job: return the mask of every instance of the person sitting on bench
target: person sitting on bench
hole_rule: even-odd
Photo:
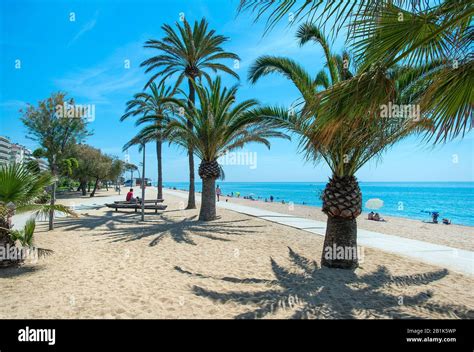
[[[140,202],[140,198],[138,197],[133,197],[133,188],[131,188],[127,194],[126,197],[126,201],[132,203],[136,203]]]

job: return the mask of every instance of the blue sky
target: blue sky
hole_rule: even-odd
[[[256,98],[262,103],[289,106],[299,95],[288,81],[275,75],[263,79],[252,87],[246,80],[248,68],[257,57],[265,54],[289,56],[303,65],[311,72],[316,73],[323,67],[323,51],[312,44],[299,49],[294,39],[295,27],[288,28],[284,23],[263,38],[263,22],[255,24],[249,14],[236,16],[237,1],[216,0],[94,1],[87,0],[63,1],[43,1],[3,0],[0,5],[0,133],[32,149],[37,147],[34,141],[26,138],[26,131],[19,119],[19,110],[27,103],[36,103],[56,91],[65,91],[80,104],[96,104],[96,118],[89,124],[95,134],[86,141],[106,153],[123,157],[122,147],[136,132],[133,121],[119,122],[127,99],[143,88],[147,78],[139,64],[154,52],[141,46],[148,39],[162,37],[161,24],[174,24],[183,12],[190,23],[206,17],[212,29],[231,38],[224,49],[237,53],[242,58],[237,71],[241,77],[239,98],[243,99]],[[360,181],[474,181],[473,148],[474,138],[472,132],[462,140],[457,140],[441,146],[433,147],[414,137],[404,140],[384,154],[382,159],[368,164],[357,173]],[[270,151],[261,146],[250,145],[244,150],[257,153],[257,167],[241,166],[225,166],[227,181],[326,181],[331,172],[324,164],[315,165],[304,161],[302,155],[297,153],[297,141],[274,140]],[[187,157],[183,150],[166,146],[163,153],[165,182],[187,181]],[[147,155],[148,175],[156,180],[156,158],[153,145],[149,145]],[[137,163],[142,159],[134,148],[130,153],[131,161]],[[335,51],[342,50],[343,41],[339,39],[332,44]],[[225,77],[226,84],[237,83],[232,78]],[[19,59],[22,68],[14,68]],[[125,67],[125,62],[130,62],[130,68]]]

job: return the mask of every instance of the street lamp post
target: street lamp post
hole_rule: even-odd
[[[144,221],[144,217],[145,199],[145,143],[143,143],[142,148],[143,155],[142,170],[142,180],[141,184],[142,188],[142,195],[141,214],[141,220]]]

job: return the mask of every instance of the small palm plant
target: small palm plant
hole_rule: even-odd
[[[45,188],[51,186],[54,182],[54,177],[48,172],[37,173],[25,164],[9,164],[0,167],[0,247],[4,249],[8,247],[12,248],[15,247],[15,240],[20,239],[27,245],[32,243],[34,228],[29,224],[24,230],[12,232],[12,218],[15,213],[20,213],[33,212],[35,217],[48,215],[50,211],[55,211],[75,216],[77,215],[70,209],[66,206],[58,204],[52,205],[40,202],[40,200],[44,194]],[[4,258],[0,258],[0,267],[10,265],[15,263]]]
[[[167,122],[169,113],[171,113],[172,105],[166,103],[166,99],[173,97],[174,91],[162,82],[160,84],[150,83],[150,92],[143,92],[134,95],[134,99],[127,102],[126,113],[120,118],[121,122],[131,116],[140,116],[136,122],[136,126],[140,126],[146,124],[131,141],[126,144],[124,149],[128,149],[132,145],[152,142],[156,142],[156,148],[158,171],[158,193],[157,195],[158,199],[163,199],[163,182],[162,157],[163,129]]]
[[[21,244],[22,248],[35,249],[40,257],[51,255],[53,252],[52,250],[41,248],[36,248],[34,241],[34,232],[36,227],[36,223],[34,219],[28,219],[23,229],[19,230],[10,230],[10,235],[13,241]]]
[[[362,212],[362,195],[355,174],[364,164],[376,157],[396,142],[424,126],[424,121],[410,118],[381,118],[378,106],[379,118],[365,121],[356,125],[344,120],[342,116],[333,119],[329,118],[322,106],[320,95],[345,80],[352,80],[354,75],[348,62],[349,54],[337,55],[333,54],[323,33],[315,25],[305,24],[300,27],[297,35],[301,45],[313,40],[321,45],[325,52],[327,70],[323,69],[314,78],[302,67],[288,58],[265,56],[258,59],[250,70],[249,79],[254,83],[264,76],[274,72],[282,74],[291,80],[301,94],[300,112],[279,108],[263,108],[257,113],[268,117],[269,122],[275,126],[287,129],[301,136],[301,146],[308,159],[317,161],[324,160],[330,167],[332,175],[322,195],[323,211],[328,217],[322,260],[322,266],[351,269],[358,266],[357,245],[357,226],[356,219]],[[400,103],[416,94],[411,84],[417,76],[413,70],[401,68],[388,72],[382,79],[395,82],[398,89],[395,95]],[[358,102],[358,95],[346,95],[344,104],[352,104],[356,110]],[[337,110],[337,102],[331,102],[333,115]],[[393,97],[388,93],[386,103]]]
[[[199,219],[203,221],[208,221],[216,219],[216,207],[215,180],[223,176],[221,167],[218,162],[219,158],[229,152],[252,142],[261,143],[270,148],[268,139],[273,137],[288,138],[284,133],[276,131],[270,127],[263,124],[255,109],[258,103],[254,100],[246,100],[240,103],[236,103],[237,86],[227,89],[222,86],[220,77],[217,77],[208,88],[195,84],[195,89],[199,98],[199,104],[188,105],[185,101],[175,99],[175,104],[181,108],[182,114],[173,116],[166,129],[166,137],[169,141],[185,148],[191,144],[195,154],[201,161],[198,172],[202,180],[202,198]]]

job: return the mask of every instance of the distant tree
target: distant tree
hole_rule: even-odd
[[[125,171],[130,172],[131,187],[133,184],[133,172],[138,170],[138,167],[135,165],[131,163],[126,163],[125,166]]]
[[[84,197],[87,193],[87,186],[91,178],[91,168],[93,159],[96,154],[95,149],[85,144],[77,144],[71,148],[69,157],[76,159],[78,163],[77,167],[73,171],[72,178],[79,182],[78,192],[80,189]]]
[[[117,158],[112,158],[111,166],[109,172],[107,179],[111,181],[116,185],[118,184],[118,180],[125,170],[125,162]]]
[[[42,151],[42,156],[48,160],[49,167],[50,171],[55,178],[60,175],[62,164],[72,146],[81,141],[91,134],[87,128],[87,122],[84,117],[86,112],[82,109],[75,109],[75,104],[73,99],[67,98],[65,93],[58,92],[53,94],[48,98],[39,102],[38,106],[28,105],[21,119],[28,131],[28,137],[38,142]],[[54,230],[54,212],[53,207],[56,201],[56,190],[57,184],[55,181],[51,188],[51,210],[49,216],[49,230]],[[64,106],[71,107],[70,111],[74,111],[74,116],[64,113]]]
[[[91,170],[90,168],[91,176],[94,181],[94,187],[91,193],[90,192],[90,197],[94,197],[98,187],[100,181],[107,181],[112,165],[112,157],[102,154],[100,150],[96,148],[96,152],[91,162]]]

